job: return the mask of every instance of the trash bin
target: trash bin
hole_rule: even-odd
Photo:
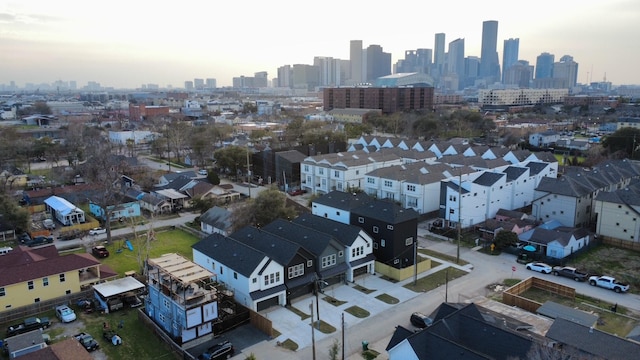
[[[370,344],[366,341],[362,341],[362,349],[363,351],[367,351],[368,350],[368,346]]]

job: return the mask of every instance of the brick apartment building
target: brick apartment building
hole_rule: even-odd
[[[404,111],[421,110],[432,110],[434,103],[434,87],[346,87],[344,88],[325,88],[323,92],[324,104],[324,110],[329,111],[335,109],[378,109],[387,114]]]

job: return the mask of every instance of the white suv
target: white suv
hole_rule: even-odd
[[[106,229],[98,227],[99,228],[94,228],[89,231],[89,235],[93,235],[104,234],[106,233]]]
[[[55,313],[56,311],[56,315],[60,320],[61,322],[66,323],[72,322],[76,320],[76,315],[74,311],[66,305],[62,305],[57,307],[56,306]]]

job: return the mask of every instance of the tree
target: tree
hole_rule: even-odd
[[[518,241],[518,235],[513,232],[504,230],[500,230],[493,241],[498,249],[503,249],[509,246],[516,245]]]
[[[279,218],[288,219],[296,218],[297,214],[294,208],[286,205],[286,195],[278,190],[277,187],[271,187],[259,193],[255,199],[249,199],[245,202],[235,207],[232,212],[232,226],[234,231],[242,228],[248,225],[259,227],[266,225]]]
[[[336,339],[334,339],[329,349],[329,356],[330,360],[338,360],[338,356],[340,348],[340,344],[338,340]]]
[[[373,131],[371,125],[364,123],[348,123],[344,125],[344,130],[346,134],[347,138],[357,138],[364,134],[370,135]]]
[[[636,159],[640,158],[640,152],[638,148],[640,145],[640,129],[625,127],[616,131],[612,134],[605,137],[602,141],[602,146],[607,149],[608,153],[614,156],[625,157]]]
[[[0,192],[0,219],[2,222],[4,224],[15,229],[24,230],[28,229],[29,218],[29,214],[26,208],[19,207],[14,199],[4,192]]]
[[[217,173],[213,171],[209,171],[211,172],[208,172],[207,179],[212,185],[219,185],[221,181]]]
[[[219,167],[224,170],[229,170],[237,178],[239,169],[246,167],[247,162],[248,150],[247,148],[238,146],[229,146],[215,151],[214,156]]]

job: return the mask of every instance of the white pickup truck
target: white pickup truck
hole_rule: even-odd
[[[627,292],[629,289],[629,285],[622,283],[618,281],[614,278],[610,276],[591,276],[588,281],[591,286],[597,286],[615,291],[616,293]]]

